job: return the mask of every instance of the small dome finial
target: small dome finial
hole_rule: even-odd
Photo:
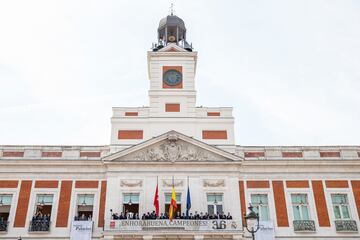
[[[175,4],[171,3],[170,10],[170,15],[173,16],[174,14],[174,5]]]

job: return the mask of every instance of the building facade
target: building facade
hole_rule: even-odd
[[[360,239],[358,231],[360,210],[360,146],[240,146],[235,144],[234,120],[231,107],[197,107],[195,83],[197,53],[187,41],[185,22],[175,15],[169,15],[160,21],[158,29],[158,41],[147,54],[149,82],[149,107],[113,107],[110,145],[93,146],[0,146],[0,239],[70,239],[81,239],[71,234],[91,234],[91,239],[244,239],[250,236],[244,228],[244,216],[250,203],[259,214],[261,227],[257,234],[258,239]],[[191,213],[230,214],[233,219],[203,219],[199,220],[175,219],[141,220],[143,214],[154,211],[154,200],[156,185],[158,189],[160,214],[168,212],[173,186],[176,192],[178,210],[180,214],[186,212],[188,188],[191,194]],[[122,213],[128,212],[127,218],[135,218],[138,214],[140,219],[116,219]]]

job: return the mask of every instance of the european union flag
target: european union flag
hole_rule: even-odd
[[[189,216],[189,211],[191,207],[191,203],[190,190],[189,186],[188,185],[187,195],[186,210],[186,215]]]

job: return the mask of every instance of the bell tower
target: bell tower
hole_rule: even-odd
[[[152,51],[148,51],[148,70],[150,82],[149,98],[150,102],[150,117],[195,117],[196,94],[194,78],[195,79],[197,56],[197,52],[194,52],[191,45],[186,41],[186,29],[184,21],[173,13],[160,20],[157,32],[157,43],[153,44]]]
[[[234,121],[231,107],[196,107],[196,96],[195,79],[197,63],[197,52],[193,51],[192,44],[189,44],[187,38],[187,30],[183,20],[172,12],[168,15],[160,20],[157,30],[157,41],[153,45],[151,50],[147,52],[147,57],[148,73],[150,84],[148,93],[149,99],[149,106],[137,107],[117,107],[113,108],[111,141],[112,150],[118,150],[133,145],[160,135],[170,131],[175,131],[194,138],[209,144],[218,145],[216,146],[234,144]]]

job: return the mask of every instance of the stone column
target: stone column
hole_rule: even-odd
[[[143,236],[143,240],[152,240],[153,238],[153,236],[151,235],[145,235],[147,236]]]
[[[194,240],[203,240],[204,238],[204,236],[202,235],[195,235],[194,238]]]

